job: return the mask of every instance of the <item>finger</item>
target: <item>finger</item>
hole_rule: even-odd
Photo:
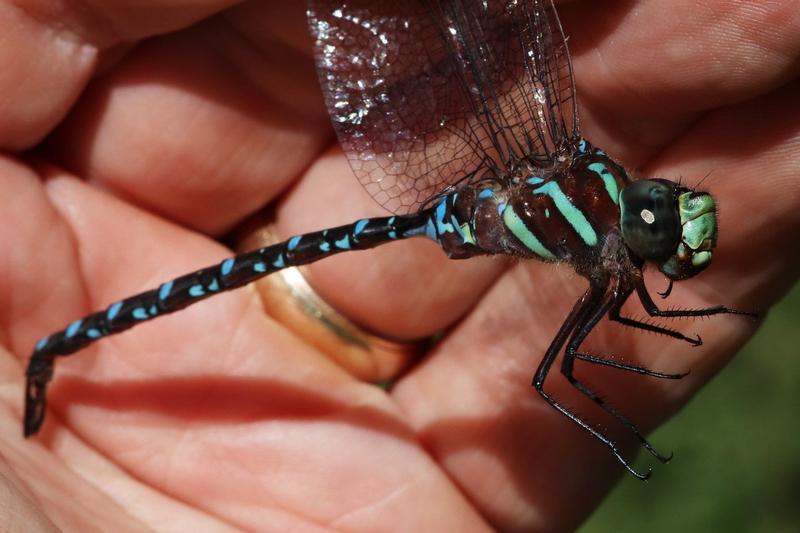
[[[223,232],[282,191],[331,137],[330,128],[318,88],[308,45],[303,53],[280,35],[299,22],[300,31],[305,32],[302,4],[293,2],[288,9],[269,3],[243,13],[235,11],[186,31],[147,42],[128,55],[103,78],[94,82],[52,142],[52,151],[59,162],[76,174],[88,177],[138,205],[195,228],[214,233]]]
[[[69,228],[60,222],[57,212],[52,208],[36,173],[17,161],[5,157],[0,159],[0,183],[3,189],[0,195],[1,237],[9,252],[2,256],[0,282],[3,306],[4,342],[15,353],[27,353],[44,328],[60,326],[64,316],[48,318],[52,313],[42,306],[50,301],[57,301],[60,314],[75,315],[84,311],[81,300],[81,287],[62,281],[76,279],[76,259]]]
[[[575,62],[575,71],[582,108],[584,135],[634,167],[640,165],[688,127],[704,111],[747,100],[766,93],[791,79],[800,69],[800,5],[796,0],[762,3],[722,0],[711,2],[649,0],[644,2],[608,4],[588,2],[565,6],[562,10]]]
[[[562,530],[576,527],[603,496],[622,470],[606,449],[540,399],[530,387],[531,375],[564,317],[586,283],[569,273],[566,265],[558,268],[537,264],[523,264],[502,277],[470,315],[438,347],[436,352],[395,388],[394,395],[436,458],[498,529]],[[798,249],[793,242],[800,226],[796,206],[800,200],[796,155],[800,142],[800,110],[796,102],[796,87],[791,86],[772,95],[716,113],[695,128],[657,170],[670,176],[687,172],[697,176],[708,155],[719,179],[707,181],[720,207],[720,245],[710,270],[676,288],[668,307],[702,307],[721,304],[765,309],[798,278]],[[706,343],[699,348],[604,322],[593,332],[584,349],[664,372],[693,372],[678,382],[657,381],[579,362],[575,374],[634,421],[649,430],[682,405],[725,362],[754,330],[756,323],[734,315],[668,325],[688,333],[698,332]],[[565,382],[555,365],[546,389],[570,408],[628,446],[633,442],[631,435]],[[624,310],[641,315],[638,304],[631,302]]]
[[[129,42],[150,34],[182,27],[228,5],[230,1],[209,1],[187,5],[177,10],[171,2],[150,2],[147,7],[123,7],[114,3],[77,4],[66,2],[42,2],[28,0],[14,2],[0,1],[0,26],[5,30],[0,48],[0,62],[3,66],[0,83],[0,147],[15,150],[28,148],[44,137],[65,115],[92,75],[101,51],[124,41]]]
[[[48,457],[44,453],[34,454],[19,449],[19,445],[14,445],[5,437],[13,435],[18,441],[17,420],[12,420],[3,413],[2,424],[7,430],[0,439],[0,445],[3,452],[0,462],[0,486],[4,487],[0,500],[7,509],[14,509],[6,514],[2,525],[9,531],[23,531],[32,528],[37,531],[50,532],[63,531],[68,524],[76,529],[94,529],[100,520],[115,524],[120,528],[134,530],[141,526],[109,498],[100,498],[91,485]],[[32,456],[36,456],[36,463],[26,461]],[[59,473],[45,470],[44,464]],[[92,504],[96,505],[91,512],[87,511]],[[32,469],[36,475],[30,475]]]
[[[149,488],[140,481],[127,476],[115,465],[92,450],[77,438],[62,433],[58,441],[59,457],[55,456],[49,449],[19,438],[19,416],[10,409],[4,409],[0,415],[0,456],[0,482],[8,485],[3,492],[4,503],[15,510],[3,520],[7,530],[61,531],[65,530],[86,531],[96,530],[135,531],[161,527],[168,521],[182,529],[225,531],[225,524],[209,515],[192,509],[184,503]],[[9,404],[17,403],[19,397],[18,368],[12,372],[5,371],[13,356],[3,351],[0,360],[3,367],[2,375],[13,376],[15,383],[4,384],[1,392],[3,401]]]

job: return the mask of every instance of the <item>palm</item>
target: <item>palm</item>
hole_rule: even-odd
[[[311,278],[319,292],[345,314],[389,335],[415,337],[456,324],[449,335],[388,394],[356,381],[263,314],[254,291],[246,288],[136,329],[62,362],[51,392],[53,412],[39,440],[24,443],[19,436],[21,370],[35,338],[114,300],[229,254],[204,234],[219,235],[280,194],[275,225],[282,237],[381,213],[352,178],[338,149],[318,154],[331,138],[303,38],[302,5],[281,9],[252,2],[182,31],[199,13],[125,30],[138,35],[175,29],[129,53],[103,77],[92,82],[41,152],[56,165],[3,161],[2,226],[7,254],[2,266],[8,410],[1,444],[8,477],[23,480],[45,514],[60,526],[237,527],[252,529],[325,526],[352,529],[476,529],[486,520],[505,529],[564,528],[579,522],[608,490],[620,470],[605,450],[543,403],[528,385],[539,358],[585,283],[565,267],[491,259],[450,263],[428,242],[403,242],[365,253],[338,256],[312,267]],[[798,253],[790,241],[799,228],[797,174],[800,164],[790,159],[800,145],[800,110],[795,97],[797,64],[780,58],[798,56],[798,19],[767,32],[746,29],[768,24],[726,11],[726,2],[705,9],[741,32],[735,42],[758,51],[748,54],[728,43],[731,33],[709,33],[702,15],[684,13],[674,1],[636,5],[636,25],[627,22],[631,7],[568,5],[562,10],[574,53],[586,136],[644,175],[685,176],[691,184],[713,169],[707,183],[721,206],[721,241],[712,268],[669,299],[669,306],[729,305],[764,310],[797,278]],[[730,316],[681,327],[699,333],[707,343],[699,349],[603,324],[586,343],[593,353],[611,354],[664,371],[693,370],[681,383],[663,383],[584,366],[577,370],[642,426],[651,429],[681,405],[753,331],[752,323]],[[16,116],[24,106],[2,108],[0,142],[10,149],[27,148],[49,131],[93,67],[90,56],[57,57],[71,76],[36,109],[51,110],[26,121]],[[592,419],[604,420],[553,372],[548,388]],[[674,53],[678,27],[692,36],[695,53]],[[673,51],[671,64],[649,42]],[[796,1],[770,8],[797,13]],[[30,66],[17,62],[20,79]]]

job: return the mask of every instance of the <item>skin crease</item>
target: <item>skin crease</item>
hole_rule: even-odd
[[[586,284],[567,267],[493,258],[448,262],[432,243],[416,240],[334,258],[311,267],[311,280],[322,296],[348,315],[386,334],[415,338],[451,326],[446,338],[388,393],[356,381],[263,314],[253,289],[238,290],[111,338],[59,363],[43,432],[29,442],[21,439],[22,373],[35,340],[108,303],[229,255],[216,240],[249,214],[275,200],[281,237],[383,213],[360,188],[335,145],[315,80],[301,3],[253,2],[151,3],[143,10],[107,2],[72,2],[0,1],[0,26],[11,29],[0,43],[0,187],[0,243],[0,316],[2,320],[0,470],[3,523],[67,530],[298,530],[560,531],[574,528],[597,506],[623,472],[606,450],[545,404],[530,387],[530,379],[550,340]],[[570,2],[560,10],[572,47],[584,135],[641,176],[680,178],[712,190],[720,208],[720,241],[711,268],[695,279],[680,283],[663,307],[700,307],[721,304],[765,312],[799,277],[800,176],[800,2],[645,0],[637,2]],[[610,355],[664,372],[692,371],[680,382],[663,382],[578,363],[577,374],[648,431],[666,420],[734,354],[758,323],[730,316],[671,324],[706,341],[698,348],[602,322],[583,347],[592,353]],[[556,364],[547,389],[635,450],[627,434],[565,384]],[[652,293],[666,286],[660,275],[647,276]],[[642,317],[638,303],[630,302],[625,311]]]

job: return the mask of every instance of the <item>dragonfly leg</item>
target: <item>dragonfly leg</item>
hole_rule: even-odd
[[[650,477],[652,469],[643,474],[634,469],[622,454],[616,443],[591,425],[583,420],[544,391],[544,383],[551,369],[552,365],[564,344],[572,333],[571,345],[578,338],[577,346],[608,310],[610,302],[606,302],[605,293],[607,288],[594,285],[578,300],[546,352],[534,376],[532,384],[541,397],[554,408],[593,436],[608,448],[623,467],[634,476],[645,481]],[[579,328],[576,333],[572,332]]]
[[[617,369],[661,379],[680,379],[688,375],[688,371],[684,373],[664,373],[653,371],[645,367],[616,361],[601,357],[585,353],[581,353],[575,352],[574,357],[576,359]]]
[[[702,345],[702,340],[699,335],[694,338],[688,337],[680,332],[666,327],[635,319],[626,317],[620,315],[620,309],[615,307],[609,311],[609,319],[625,326],[667,336],[676,339],[687,342],[693,346],[698,346]]]
[[[626,326],[663,335],[687,342],[694,346],[702,345],[702,341],[698,335],[696,338],[690,338],[675,330],[647,322],[627,317],[621,316],[620,312],[623,305],[630,295],[630,290],[621,297],[617,298],[615,303],[610,310],[608,315],[610,320],[620,323]],[[654,309],[656,307],[651,298],[650,301]],[[647,311],[650,316],[654,316],[649,310]],[[643,282],[640,277],[640,279],[643,288]]]
[[[567,345],[562,363],[561,372],[574,387],[590,399],[607,413],[612,416],[634,434],[644,448],[657,459],[663,463],[669,462],[673,455],[665,456],[658,452],[643,435],[636,425],[618,410],[606,402],[585,384],[574,376],[574,363],[579,353],[578,349],[589,333],[610,309],[620,306],[628,297],[629,293],[622,292],[607,300],[590,315],[583,322],[573,333]]]
[[[686,309],[664,310],[659,309],[650,296],[645,286],[643,278],[639,277],[635,282],[635,288],[638,296],[646,312],[652,317],[674,318],[687,317],[707,317],[722,314],[731,314],[749,316],[757,319],[757,313],[749,312],[735,309],[724,306],[715,306],[706,308],[694,309]]]
[[[650,317],[669,318],[694,317],[705,317],[723,314],[735,314],[756,317],[756,314],[721,306],[697,309],[660,310],[650,296],[644,284],[644,280],[640,276],[635,283],[636,292],[645,310]],[[611,309],[609,313],[609,319],[620,323],[626,326],[667,336],[687,342],[694,346],[702,346],[702,338],[698,335],[692,338],[672,329],[619,315],[624,299],[619,304]]]
[[[672,291],[674,283],[672,279],[668,279],[668,285],[666,289],[662,292],[657,292],[662,299],[667,299],[670,295]]]
[[[573,376],[570,370],[570,374],[566,377],[573,386],[625,426],[630,431],[634,434],[644,448],[659,461],[665,464],[669,462],[674,457],[671,452],[667,457],[657,451],[641,432],[636,425],[617,409],[607,403],[598,395],[590,389],[582,382]]]
[[[642,366],[616,361],[610,359],[576,351],[572,356],[576,359],[617,369],[661,379],[679,379],[688,375],[688,372],[684,373],[663,373],[654,371]],[[670,335],[675,332],[668,329],[669,333],[664,332],[657,326],[622,317],[619,316],[620,309],[632,292],[631,290],[621,291],[614,299],[609,314],[609,318],[626,325],[630,322],[636,324],[634,327],[653,328],[658,332]]]
[[[620,464],[632,475],[641,480],[648,480],[652,473],[652,469],[648,468],[647,472],[643,474],[634,469],[624,457],[615,442],[587,423],[580,418],[543,391],[539,390],[539,395],[553,407],[593,436],[610,449],[612,453]]]

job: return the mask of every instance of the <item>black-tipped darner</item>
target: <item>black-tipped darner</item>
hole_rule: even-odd
[[[601,441],[634,476],[646,478],[631,467],[614,442],[545,392],[544,383],[558,354],[564,353],[561,370],[570,382],[634,433],[647,450],[664,462],[631,421],[601,400],[572,375],[576,359],[659,378],[678,379],[680,374],[664,374],[582,353],[579,346],[604,315],[624,325],[661,334],[693,344],[700,342],[674,330],[621,316],[621,307],[634,291],[651,317],[692,317],[739,312],[726,307],[673,311],[659,310],[645,288],[641,269],[651,261],[672,281],[692,277],[709,265],[717,238],[716,209],[712,196],[663,180],[633,181],[619,164],[581,137],[572,71],[566,40],[551,0],[442,1],[429,2],[310,1],[309,20],[316,42],[317,67],[333,124],[358,179],[379,203],[396,214],[293,237],[282,243],[249,252],[167,282],[154,289],[114,303],[104,310],[72,322],[63,330],[38,341],[27,369],[24,432],[27,437],[38,431],[44,419],[46,386],[52,377],[55,358],[78,351],[94,341],[227,290],[234,289],[283,268],[313,262],[339,252],[365,249],[404,238],[423,237],[435,240],[450,257],[458,260],[491,253],[571,264],[590,284],[555,336],[533,378],[533,386],[548,403]]]

